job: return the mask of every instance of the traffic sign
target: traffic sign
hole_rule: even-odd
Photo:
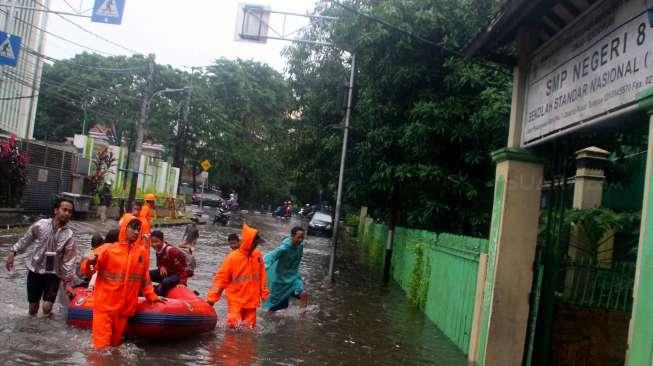
[[[212,166],[213,165],[209,161],[205,159],[205,160],[200,163],[201,166],[204,171],[208,171]]]
[[[125,5],[125,0],[95,0],[91,21],[96,22],[110,24],[121,24],[122,19]]]
[[[200,179],[203,183],[207,181],[208,179],[208,172],[206,171],[204,171],[200,173]]]
[[[6,65],[14,67],[16,66],[21,46],[21,38],[17,36],[3,32],[0,32],[0,65]]]

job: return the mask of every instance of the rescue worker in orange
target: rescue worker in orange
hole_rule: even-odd
[[[131,205],[131,213],[125,213],[120,219],[118,223],[119,229],[119,235],[118,240],[126,240],[126,228],[128,223],[134,218],[139,218],[142,208],[142,204],[137,201],[133,201]]]
[[[156,295],[149,277],[148,263],[144,247],[136,243],[141,231],[141,222],[134,218],[126,225],[126,239],[109,245],[103,252],[93,257],[89,262],[95,265],[98,275],[95,287],[94,298],[92,332],[93,346],[97,349],[120,345],[127,326],[128,318],[134,315],[138,304],[138,295],[141,290],[149,302],[165,301],[165,299]]]
[[[150,193],[151,194],[146,194],[144,198],[145,202],[141,209],[139,217],[140,217],[143,227],[143,234],[149,237],[151,230],[152,218],[156,216],[155,209],[155,199],[156,199],[155,195]]]
[[[226,291],[228,307],[227,322],[229,327],[233,328],[242,323],[252,329],[256,323],[256,309],[261,306],[261,300],[266,300],[269,295],[266,278],[265,268],[261,252],[255,249],[257,245],[263,241],[258,234],[258,230],[243,224],[240,247],[229,254],[225,259],[215,276],[211,287],[208,292],[206,301],[211,305],[220,300],[223,291]]]
[[[141,232],[136,242],[138,244],[143,245],[146,250],[146,256],[149,263],[151,242],[150,239],[150,226],[146,223],[147,221],[143,218],[142,213],[146,205],[144,205],[139,201],[134,201],[132,204],[132,208],[131,213],[125,213],[119,221],[119,240],[126,240],[126,229],[127,223],[131,221],[134,217],[141,221]]]

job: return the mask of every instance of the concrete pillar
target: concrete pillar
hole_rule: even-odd
[[[585,209],[596,208],[601,205],[605,173],[604,169],[608,161],[609,152],[596,147],[590,147],[576,152],[576,172],[574,190],[573,207],[577,209]]]
[[[597,147],[589,147],[576,152],[576,173],[574,187],[573,208],[578,209],[590,209],[597,208],[601,206],[605,177],[605,168],[608,163],[609,152]],[[611,265],[613,254],[614,240],[612,231],[608,231],[601,240],[601,244],[596,250],[598,253],[594,259],[598,260],[601,264],[607,267]],[[587,242],[582,238],[576,229],[571,232],[570,244],[568,254],[570,258],[574,258],[587,257],[595,248],[587,248]],[[567,276],[568,283],[572,279],[571,276]]]
[[[533,31],[525,28],[519,30],[518,41],[519,56],[518,64],[513,71],[513,81],[512,100],[507,147],[494,153],[492,157],[497,165],[487,267],[483,292],[483,300],[480,309],[480,324],[477,338],[469,343],[474,346],[476,354],[469,354],[469,360],[475,360],[478,365],[504,366],[522,364],[529,313],[529,296],[532,284],[533,268],[537,238],[543,171],[543,163],[529,152],[520,148],[521,142],[524,112],[524,99],[526,88],[530,53],[536,44]],[[475,309],[475,317],[479,316],[478,309]]]
[[[633,296],[633,305],[630,323],[626,364],[630,366],[653,365],[653,325],[651,321],[653,314],[653,199],[651,199],[651,191],[653,187],[653,88],[646,90],[640,94],[639,99],[640,107],[649,113],[648,147],[640,232]]]
[[[476,360],[479,365],[520,365],[523,358],[529,312],[529,294],[532,286],[533,266],[538,231],[543,165],[537,158],[525,150],[515,149],[504,149],[493,153],[493,159],[497,163],[494,202],[488,254],[488,264],[481,313],[481,321]]]

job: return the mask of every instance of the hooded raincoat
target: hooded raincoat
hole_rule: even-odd
[[[152,213],[153,211],[149,204],[145,203],[142,207],[141,209],[139,219],[140,217],[143,227],[142,231],[145,235],[149,235],[151,230],[151,222],[153,214]]]
[[[149,263],[150,254],[150,250],[151,244],[148,236],[144,236],[149,234],[149,226],[146,222],[142,217],[137,217],[130,213],[125,213],[119,221],[119,238],[118,236],[119,241],[127,241],[126,232],[127,224],[134,218],[141,220],[141,231],[137,240],[136,241],[137,244],[142,245],[145,249],[148,262]]]
[[[263,306],[266,309],[274,307],[292,295],[299,296],[304,290],[304,284],[299,272],[299,268],[303,253],[303,245],[293,246],[291,237],[288,237],[282,241],[280,246],[265,255],[264,260],[267,275],[270,285],[270,296]]]
[[[258,231],[243,224],[241,244],[240,248],[231,252],[225,259],[215,276],[212,285],[207,294],[207,302],[216,303],[220,298],[220,290],[224,289],[228,304],[228,323],[233,326],[240,320],[247,320],[250,326],[255,325],[255,309],[261,305],[261,300],[267,299],[269,292],[267,285],[265,269],[261,252],[254,248],[254,241]],[[241,315],[243,311],[248,313],[247,318]]]
[[[94,293],[94,298],[92,334],[94,348],[104,348],[110,346],[117,346],[121,344],[123,335],[126,329],[128,317],[134,315],[138,304],[139,291],[142,291],[147,300],[152,301],[158,300],[150,280],[148,271],[149,263],[146,249],[141,245],[135,242],[131,244],[124,240],[115,243],[103,245],[105,247],[99,255],[95,267],[98,275]]]

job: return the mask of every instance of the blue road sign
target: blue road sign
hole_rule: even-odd
[[[125,0],[95,0],[91,21],[96,22],[111,24],[121,24],[122,19],[125,5]]]
[[[14,67],[16,66],[21,46],[21,38],[17,36],[3,32],[0,32],[0,65],[6,65]]]

